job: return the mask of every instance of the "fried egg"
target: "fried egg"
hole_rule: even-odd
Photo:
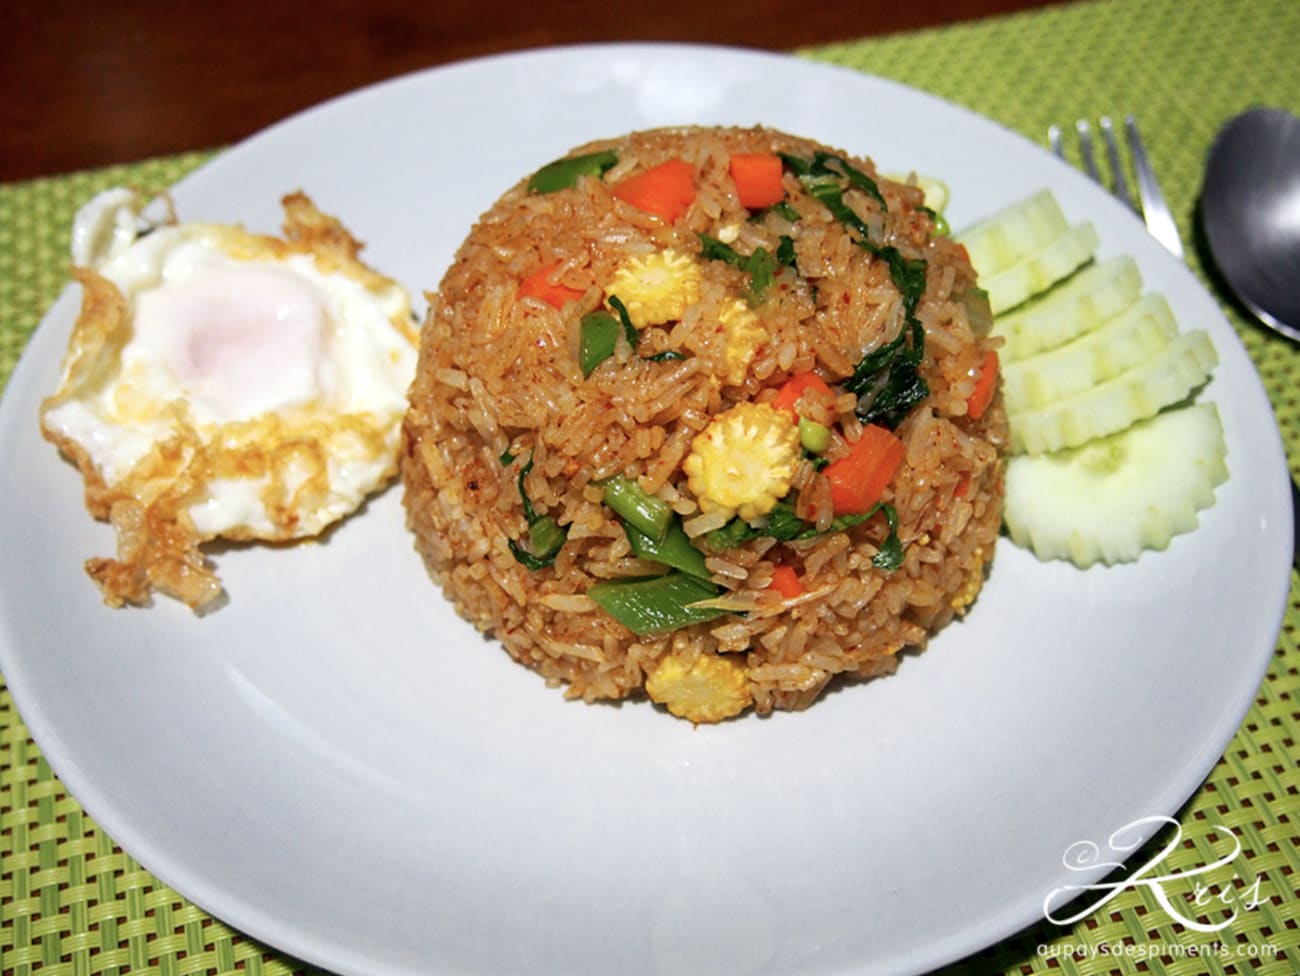
[[[91,558],[85,565],[110,606],[148,603],[156,590],[197,609],[210,605],[224,590],[200,546],[214,539],[281,542],[313,537],[349,514],[394,477],[401,424],[416,360],[417,332],[408,293],[396,283],[360,262],[361,244],[301,192],[284,197],[284,238],[266,237],[229,224],[178,223],[170,212],[156,227],[142,220],[144,200],[132,191],[117,189],[102,193],[79,211],[72,233],[73,274],[84,292],[56,391],[41,404],[41,432],[81,469],[89,513],[112,524],[118,540],[116,558]]]

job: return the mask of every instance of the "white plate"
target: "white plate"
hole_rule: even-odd
[[[971,952],[1041,918],[1045,895],[1066,880],[1064,849],[1145,816],[1174,812],[1216,762],[1252,700],[1274,646],[1287,592],[1291,516],[1280,439],[1255,371],[1216,305],[1116,202],[1046,153],[984,119],[898,84],[789,57],[710,48],[636,45],[545,50],[450,66],[360,91],[283,123],[218,158],[175,188],[181,216],[278,228],[280,193],[301,186],[369,243],[367,257],[417,290],[432,288],[473,219],[520,176],[587,139],[671,123],[764,123],[947,180],[955,228],[1046,184],[1072,217],[1097,223],[1105,252],[1135,254],[1149,286],[1168,295],[1185,328],[1208,328],[1223,360],[1209,389],[1226,424],[1232,476],[1198,531],[1128,567],[1086,572],[1038,562],[1004,542],[976,610],[888,679],[831,694],[810,711],[694,729],[646,707],[572,704],[457,620],[427,579],[404,528],[396,489],[322,543],[285,550],[235,548],[216,557],[232,602],[203,620],[166,599],[149,610],[108,611],[80,567],[87,556],[112,552],[111,532],[83,514],[78,476],[37,434],[37,402],[52,388],[78,297],[64,293],[39,329],[9,385],[0,416],[0,663],[32,733],[68,788],[127,851],[200,906],[259,939],[341,973],[888,973],[921,971]]]

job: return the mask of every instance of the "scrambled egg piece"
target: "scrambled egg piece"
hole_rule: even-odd
[[[800,454],[800,441],[797,426],[790,415],[769,405],[745,402],[737,405],[714,417],[708,427],[693,439],[691,452],[683,463],[689,487],[704,512],[726,512],[750,520],[766,515],[780,498],[789,492]]]
[[[744,301],[736,300],[721,313],[720,320],[725,330],[726,350],[727,381],[735,386],[742,383],[750,363],[753,359],[759,346],[769,339],[769,335],[759,323],[758,317]]]
[[[617,296],[625,305],[632,324],[639,329],[680,319],[689,305],[699,301],[701,274],[698,264],[690,257],[672,249],[667,249],[642,257],[632,258],[619,267],[605,290],[607,295]]]
[[[671,714],[695,723],[714,723],[736,716],[745,710],[752,701],[744,666],[733,659],[714,656],[702,656],[689,664],[677,653],[671,653],[658,662],[645,681],[645,689],[652,700],[666,706]]]

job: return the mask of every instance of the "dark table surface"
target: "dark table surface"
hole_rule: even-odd
[[[628,40],[704,42],[782,51],[914,29],[1048,5],[1049,0],[645,0],[634,3],[564,0],[412,3],[401,0],[262,0],[209,0],[194,4],[167,0],[20,0],[6,7],[6,28],[0,39],[0,181],[19,180],[229,144],[301,109],[365,84],[435,65],[500,52],[558,44]]]

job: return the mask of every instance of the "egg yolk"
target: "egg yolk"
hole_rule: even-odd
[[[232,266],[206,269],[139,294],[135,311],[135,331],[123,359],[152,360],[166,369],[179,394],[190,402],[196,421],[214,423],[243,420],[286,407],[308,403],[329,392],[325,368],[329,319],[322,299],[302,276],[268,266]]]

